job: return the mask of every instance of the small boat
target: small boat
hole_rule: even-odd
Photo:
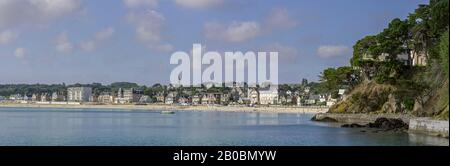
[[[175,114],[175,112],[173,111],[161,111],[161,114]]]

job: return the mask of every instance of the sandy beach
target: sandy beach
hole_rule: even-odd
[[[169,105],[158,104],[142,105],[92,105],[88,104],[76,105],[38,104],[29,104],[7,103],[1,103],[0,107],[5,108],[52,108],[75,109],[112,109],[135,110],[147,110],[151,111],[174,110],[178,110],[201,111],[211,111],[234,112],[266,112],[289,113],[324,113],[328,111],[328,107],[291,107],[273,106],[269,107],[265,106],[252,107],[240,106],[207,106],[203,105],[197,106],[191,106]]]

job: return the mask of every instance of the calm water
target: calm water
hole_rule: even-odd
[[[309,121],[313,114],[256,113],[206,112],[179,111],[172,115],[165,115],[155,111],[121,110],[95,109],[41,109],[19,108],[0,108],[0,145],[14,146],[19,145],[62,145],[66,146],[79,145],[109,146],[176,145],[194,146],[215,145],[258,145],[267,146],[271,145],[280,146],[284,145],[307,146],[322,146],[326,145],[339,146],[367,145],[371,146],[384,145],[449,145],[448,139],[401,133],[383,133],[361,132],[362,129],[350,129],[335,127],[330,124]]]

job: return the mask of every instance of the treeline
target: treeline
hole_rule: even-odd
[[[114,92],[121,88],[134,88],[144,90],[147,88],[144,86],[140,86],[136,83],[122,82],[116,82],[118,83],[113,83],[109,85],[103,85],[100,83],[84,84],[80,84],[66,85],[65,83],[59,84],[8,84],[0,85],[0,96],[8,96],[17,94],[24,95],[40,94],[45,93],[60,92],[64,92],[70,87],[80,87],[78,86],[93,87],[93,94],[99,94],[103,92]]]
[[[104,85],[100,83],[84,84],[78,84],[66,85],[65,83],[59,84],[0,84],[0,96],[7,96],[19,94],[22,95],[27,95],[47,93],[60,92],[65,92],[70,87],[92,87],[94,95],[98,95],[104,92],[109,92],[113,93],[117,92],[119,88],[127,89],[132,88],[139,90],[145,95],[154,96],[160,93],[167,93],[171,91],[188,91],[195,95],[202,92],[227,92],[231,91],[231,88],[223,86],[214,86],[207,88],[204,84],[200,87],[182,87],[176,88],[169,85],[165,85],[158,83],[151,86],[140,85],[136,83],[124,82],[116,82],[109,85]],[[300,91],[304,91],[306,87],[309,87],[312,94],[324,93],[324,89],[322,89],[319,83],[313,82],[309,82],[304,78],[301,83],[297,84],[283,84],[279,85],[279,92],[285,92],[289,91],[293,92]],[[243,91],[247,90],[244,83]]]

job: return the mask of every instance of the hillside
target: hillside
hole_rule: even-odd
[[[341,67],[336,70],[326,69],[322,76],[323,85],[331,91],[339,86],[345,85],[349,89],[342,100],[330,108],[329,113],[386,113],[407,114],[419,117],[430,117],[447,120],[449,119],[449,68],[448,51],[449,45],[448,41],[449,33],[448,0],[431,0],[429,5],[421,5],[404,20],[397,18],[391,21],[385,29],[378,34],[367,36],[356,42],[353,48],[353,54],[350,67]],[[343,71],[341,72],[329,72],[331,71]]]
[[[361,83],[348,93],[344,99],[330,108],[329,113],[367,113],[371,114],[392,113],[408,114],[420,117],[433,117],[438,119],[449,120],[449,88],[448,90],[449,83],[449,79],[445,77],[445,80],[433,79],[428,80],[435,83],[429,90],[423,91],[416,91],[413,93],[420,93],[414,98],[414,102],[412,106],[408,106],[401,98],[405,96],[398,96],[398,92],[405,90],[392,85],[380,84],[373,81],[365,81]]]

